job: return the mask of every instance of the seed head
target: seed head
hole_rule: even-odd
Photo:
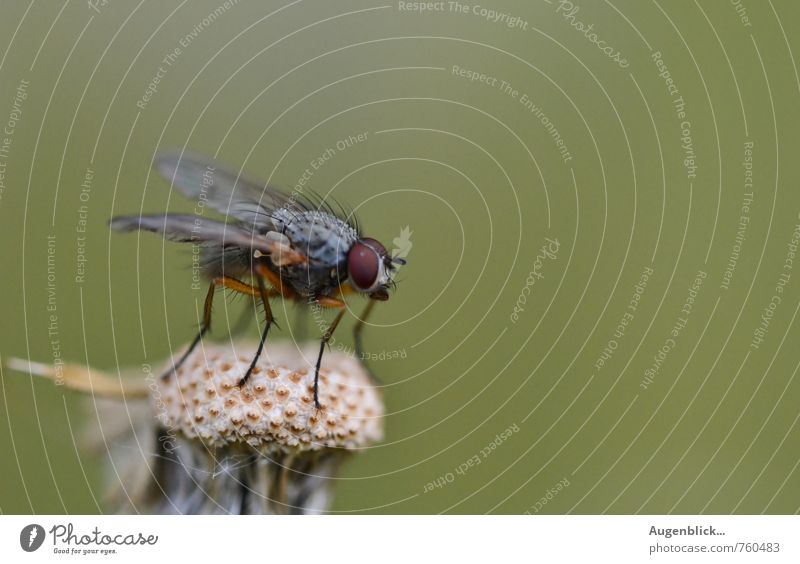
[[[230,345],[208,344],[196,349],[177,372],[158,382],[160,398],[164,406],[157,417],[164,428],[177,430],[186,438],[199,440],[209,448],[243,443],[266,452],[300,453],[328,448],[354,450],[368,446],[382,438],[381,418],[384,408],[379,393],[360,364],[341,354],[326,353],[319,380],[320,410],[316,408],[313,397],[315,351],[309,348],[292,354],[287,345],[268,347],[245,385],[237,386],[250,364],[249,349],[238,345],[234,350]]]

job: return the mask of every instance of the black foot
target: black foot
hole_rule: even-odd
[[[245,375],[240,380],[236,386],[241,388],[241,387],[245,385],[249,379],[255,366],[258,357],[255,357],[253,361],[247,371]]]
[[[316,409],[319,410],[322,408],[319,402],[318,393],[319,372],[319,368],[318,366],[315,373],[314,384],[314,401]]]
[[[209,326],[204,326],[197,334],[187,350],[173,367],[161,375],[161,380],[165,381],[182,366],[201,340],[204,335],[208,330]]]
[[[258,361],[263,350],[264,344],[271,326],[275,322],[270,320],[266,324],[264,329],[256,352],[245,375],[240,380],[237,386],[241,387],[245,385],[249,379]]]
[[[314,382],[314,400],[315,406],[318,410],[321,409],[318,396],[319,386],[319,376],[321,365],[322,357],[327,343],[330,337],[329,333],[326,333],[322,340],[320,344],[320,349],[315,369]]]

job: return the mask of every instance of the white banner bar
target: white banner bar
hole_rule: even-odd
[[[164,562],[231,562],[232,558],[250,562],[335,562],[407,563],[411,557],[427,562],[439,557],[445,561],[552,562],[578,558],[618,562],[800,562],[798,539],[800,516],[488,516],[321,516],[317,517],[159,516],[5,516],[0,517],[0,555],[3,562],[102,561],[121,563]]]

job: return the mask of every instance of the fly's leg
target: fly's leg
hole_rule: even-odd
[[[288,286],[284,285],[278,274],[277,274],[264,265],[262,264],[258,264],[255,269],[257,274],[262,277],[267,279],[267,280],[274,289],[275,294],[281,296],[286,299],[295,299],[297,296],[295,292]]]
[[[241,313],[238,319],[230,330],[230,334],[233,336],[240,334],[246,329],[252,312],[246,307]],[[272,298],[281,296],[282,294],[273,288],[269,288],[268,291],[268,297]],[[260,297],[260,293],[255,288],[242,292],[255,297]]]
[[[323,354],[326,346],[329,342],[335,330],[342,318],[345,312],[345,302],[335,298],[325,297],[321,297],[317,299],[321,307],[328,308],[338,308],[340,310],[324,334],[321,340],[319,353],[316,365],[314,379],[314,402],[317,409],[321,408],[318,397],[319,385],[319,375]]]
[[[256,268],[256,274],[257,288],[237,280],[225,277],[224,285],[231,289],[254,296],[260,297],[265,310],[265,324],[256,353],[244,377],[239,381],[238,386],[243,386],[247,382],[253,371],[263,350],[264,344],[270,328],[273,324],[277,326],[269,302],[270,297],[279,295],[289,299],[295,297],[294,291],[283,285],[278,275],[260,263]],[[264,284],[265,277],[273,287],[268,291]]]
[[[190,345],[188,349],[174,365],[172,369],[162,375],[162,379],[166,379],[182,365],[199,343],[210,328],[211,322],[211,312],[213,303],[214,293],[217,286],[222,286],[233,291],[261,298],[265,305],[268,317],[274,323],[269,305],[268,298],[283,294],[275,290],[266,290],[263,286],[263,282],[259,279],[260,289],[230,277],[223,276],[212,279],[204,303],[203,319],[200,330]],[[265,331],[257,353],[256,361],[263,347],[263,339],[267,336]],[[253,364],[247,375],[252,371]]]
[[[382,383],[378,377],[374,374],[366,360],[366,357],[364,353],[362,332],[368,318],[371,313],[376,302],[375,300],[369,300],[368,304],[354,326],[353,331],[353,335],[355,347],[355,352],[360,362],[374,383],[378,384]]]
[[[206,332],[210,329],[211,319],[211,313],[215,289],[217,284],[216,281],[211,281],[204,303],[203,318],[200,329],[187,350],[173,367],[161,376],[161,380],[166,380],[172,373],[176,372],[184,363],[199,343]]]
[[[260,296],[265,309],[265,326],[262,333],[257,350],[245,375],[238,383],[239,387],[243,386],[248,380],[252,373],[258,361],[263,350],[264,344],[271,326],[275,322],[269,302],[269,295],[261,277],[256,277],[258,287],[257,291]]]
[[[238,335],[246,329],[250,311],[246,307],[240,315],[230,332],[231,335]],[[256,287],[250,286],[233,279],[229,279],[237,284],[236,287],[228,285],[229,288],[235,291],[253,296],[254,297],[261,297],[261,293]],[[280,291],[274,287],[267,289],[268,298],[284,296],[284,292]],[[278,325],[273,320],[273,324]],[[231,284],[229,281],[227,284]]]

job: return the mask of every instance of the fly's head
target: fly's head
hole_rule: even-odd
[[[348,273],[351,284],[356,291],[367,294],[371,299],[385,301],[389,299],[388,288],[394,285],[393,276],[397,265],[406,264],[402,258],[392,258],[383,245],[375,239],[367,238],[360,238],[353,245],[347,255],[347,261]]]

